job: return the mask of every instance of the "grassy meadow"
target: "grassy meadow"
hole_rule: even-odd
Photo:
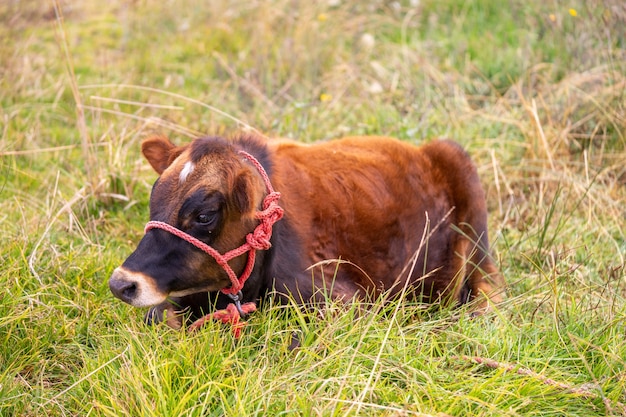
[[[6,416],[613,416],[626,415],[626,7],[622,0],[484,0],[170,1],[21,0],[0,2],[0,416]],[[178,143],[202,134],[224,134],[244,128],[308,142],[353,134],[391,135],[416,144],[442,136],[460,141],[475,159],[488,196],[492,250],[508,283],[508,300],[489,315],[471,320],[466,310],[437,310],[404,301],[373,304],[367,313],[353,306],[329,306],[323,313],[307,315],[292,306],[267,305],[251,317],[238,342],[226,327],[213,323],[194,335],[142,323],[143,312],[113,298],[106,280],[140,240],[148,214],[148,195],[156,176],[140,154],[140,141],[153,133],[167,134]],[[294,332],[302,343],[298,350],[288,349]]]

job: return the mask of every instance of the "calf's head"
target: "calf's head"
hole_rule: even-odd
[[[243,244],[247,234],[253,230],[258,222],[254,215],[264,196],[264,183],[257,171],[241,157],[230,143],[220,138],[201,138],[184,147],[176,147],[167,138],[155,137],[142,142],[142,152],[151,165],[160,176],[154,184],[150,199],[150,220],[169,224],[211,246],[219,252],[224,253]],[[186,241],[162,229],[149,229],[135,250],[120,267],[116,268],[109,280],[109,287],[115,296],[134,306],[141,307],[156,305],[166,300],[169,296],[178,297],[203,291],[216,291],[228,287],[231,283],[227,274],[213,258]],[[229,260],[230,267],[238,274],[244,269],[247,254]]]

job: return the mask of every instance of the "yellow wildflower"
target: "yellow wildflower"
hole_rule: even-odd
[[[571,8],[569,9],[569,13],[572,17],[576,17],[577,15],[577,11],[575,9]]]
[[[326,102],[332,100],[332,95],[325,93],[321,93],[319,97],[319,100],[322,102]]]

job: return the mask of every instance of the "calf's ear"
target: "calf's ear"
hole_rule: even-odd
[[[185,148],[174,145],[167,137],[161,136],[156,136],[147,139],[142,142],[141,149],[144,156],[156,172],[160,175],[176,158]]]
[[[252,201],[252,197],[250,194],[252,191],[251,180],[252,182],[252,174],[248,171],[241,171],[235,178],[232,188],[232,200],[234,205],[239,212],[243,214],[251,210]]]

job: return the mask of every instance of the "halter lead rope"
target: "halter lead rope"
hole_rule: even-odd
[[[231,281],[231,286],[220,290],[234,301],[224,310],[219,310],[196,321],[189,328],[190,332],[199,328],[209,319],[212,318],[232,325],[234,336],[239,338],[244,322],[240,322],[240,318],[247,315],[256,310],[256,305],[252,302],[241,304],[242,294],[241,292],[254,267],[256,254],[256,250],[266,250],[271,247],[272,225],[282,218],[284,211],[278,204],[280,193],[275,191],[265,170],[256,158],[244,151],[237,152],[250,162],[257,170],[264,181],[267,193],[262,204],[263,210],[255,212],[255,218],[261,221],[254,230],[246,236],[246,243],[221,255],[216,249],[183,231],[167,223],[158,221],[149,221],[145,227],[145,232],[156,228],[164,230],[186,241],[214,258],[218,265],[222,267]],[[246,265],[239,279],[227,262],[246,253],[249,252]]]

